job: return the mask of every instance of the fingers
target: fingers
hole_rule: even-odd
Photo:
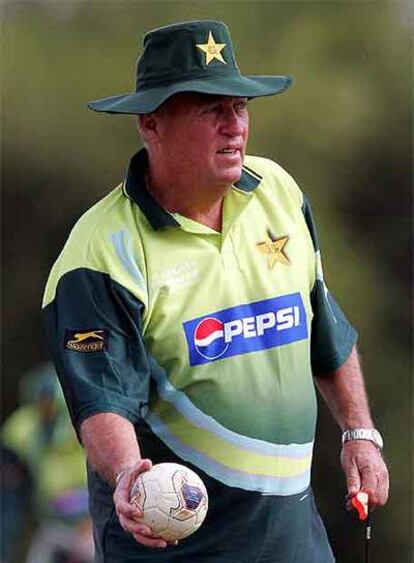
[[[168,544],[168,542],[153,533],[150,527],[143,523],[132,520],[126,517],[121,513],[119,520],[122,527],[125,531],[133,535],[134,539],[140,543],[148,547],[157,548],[165,548]]]
[[[170,543],[152,533],[152,529],[144,523],[139,521],[143,516],[141,509],[136,505],[130,503],[130,491],[136,479],[141,472],[148,471],[152,466],[152,462],[148,459],[142,459],[124,471],[119,478],[113,496],[116,512],[121,526],[126,532],[131,534],[137,542],[151,548],[165,548]],[[178,542],[172,542],[173,545]]]
[[[345,444],[341,456],[342,465],[345,472],[347,484],[346,509],[352,510],[352,498],[361,490],[368,494],[370,510],[383,505],[387,502],[389,487],[389,480],[387,468],[380,452],[370,441],[362,441],[349,442]]]
[[[140,543],[148,547],[157,548],[163,548],[167,547],[168,543],[164,540],[159,538],[159,539],[144,536],[141,534],[132,534],[135,540]]]
[[[376,491],[378,481],[377,480],[377,476],[373,466],[371,465],[367,465],[360,468],[361,480],[361,489],[368,494],[370,500],[371,502],[372,498]]]
[[[348,493],[347,498],[351,498],[356,495],[361,488],[361,480],[359,471],[357,466],[355,462],[350,462],[349,469],[345,471],[347,488]]]
[[[134,504],[120,500],[117,502],[115,502],[115,509],[119,519],[122,517],[128,520],[132,520],[136,521],[143,517],[142,511]]]
[[[163,548],[167,546],[167,542],[158,536],[154,535],[152,531],[148,526],[143,523],[138,522],[128,519],[121,515],[119,519],[121,525],[125,531],[133,535],[134,539],[140,543],[148,547],[159,548]]]
[[[369,497],[369,503],[372,510],[378,507],[385,505],[388,499],[389,489],[389,478],[387,469],[385,464],[382,460],[382,462],[377,469],[376,476],[376,485]]]
[[[114,494],[114,500],[116,504],[118,500],[129,504],[130,491],[133,484],[140,473],[147,471],[152,468],[152,462],[148,459],[142,459],[127,469],[123,472],[118,480]]]

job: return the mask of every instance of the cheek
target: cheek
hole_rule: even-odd
[[[192,134],[190,136],[187,132],[192,130],[180,127],[175,129],[171,128],[167,136],[166,134],[164,145],[168,148],[169,154],[174,156],[178,159],[187,158],[191,156],[196,146],[198,141],[197,137]]]
[[[211,157],[208,140],[206,137],[205,133],[189,126],[186,132],[174,137],[172,144],[173,146],[172,151],[175,155],[177,160],[181,162],[181,166],[185,166],[189,170],[193,172],[197,170],[201,170],[209,161]]]
[[[217,145],[217,134],[205,128],[193,128],[189,127],[186,137],[185,146],[186,144],[186,154],[189,155],[201,162],[207,162],[215,152]]]
[[[209,134],[207,128],[198,126],[194,121],[190,121],[185,126],[181,125],[176,129],[171,131],[171,135],[169,139],[178,145],[183,151],[191,151],[195,147],[204,145],[208,142]]]

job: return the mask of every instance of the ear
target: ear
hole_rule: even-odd
[[[159,135],[159,125],[157,117],[154,112],[149,114],[142,114],[138,116],[138,129],[141,136],[145,143],[152,143],[158,139]]]

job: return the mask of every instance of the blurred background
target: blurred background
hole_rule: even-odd
[[[41,470],[21,447],[24,438],[15,427],[33,428],[43,392],[24,392],[25,381],[45,377],[33,373],[53,373],[44,342],[40,311],[41,296],[49,271],[78,216],[122,180],[129,159],[139,146],[133,117],[99,115],[85,109],[87,100],[134,90],[135,61],[146,30],[179,20],[211,18],[224,20],[230,27],[240,69],[245,74],[291,74],[295,84],[285,95],[250,102],[251,122],[249,153],[274,158],[293,175],[311,201],[319,227],[327,283],[360,333],[360,348],[375,421],[383,433],[392,482],[390,503],[373,517],[373,562],[414,562],[412,322],[411,267],[412,254],[413,122],[413,62],[414,2],[370,0],[200,2],[42,1],[3,2],[0,7],[1,37],[1,127],[3,258],[2,290],[4,334],[3,338],[2,415],[3,426],[2,487],[19,498],[16,519],[11,531],[1,530],[11,545],[18,543],[18,554],[7,556],[3,540],[3,562],[22,563],[34,530],[41,530],[45,512],[37,503]],[[345,483],[339,466],[340,430],[321,405],[313,484],[338,563],[363,562],[363,528],[355,516],[344,511]],[[73,491],[70,519],[82,512],[83,475],[68,484],[63,478],[56,495]],[[53,448],[53,440],[42,424],[43,452]],[[32,410],[25,419],[21,412],[30,403]],[[56,390],[52,399],[61,404]],[[74,443],[73,464],[78,454]]]

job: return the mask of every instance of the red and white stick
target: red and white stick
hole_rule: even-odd
[[[365,563],[370,563],[371,559],[371,547],[372,529],[370,520],[369,505],[369,498],[367,493],[360,491],[352,500],[353,507],[357,510],[360,521],[365,521]]]

